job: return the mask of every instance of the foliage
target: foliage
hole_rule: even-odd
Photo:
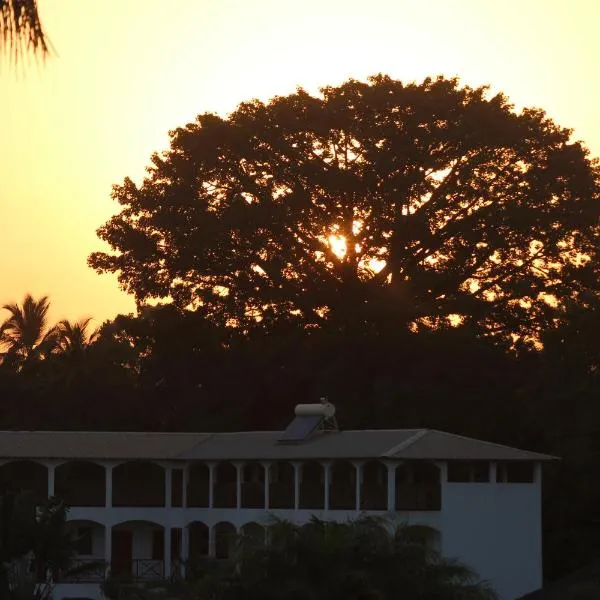
[[[274,521],[267,529],[267,541],[249,535],[241,536],[233,556],[225,566],[197,582],[198,597],[213,600],[257,599],[274,600],[280,599],[349,600],[362,598],[393,599],[401,597],[407,599],[492,599],[496,596],[486,584],[479,582],[475,574],[465,565],[443,558],[424,543],[424,536],[432,532],[428,528],[420,526],[396,525],[387,521],[371,518],[360,518],[346,523],[325,522],[314,519],[307,525],[298,526],[286,521]]]
[[[117,273],[122,286],[140,302],[170,299],[179,307],[198,307],[214,322],[244,330],[261,327],[270,332],[278,322],[355,331],[442,327],[459,321],[485,334],[533,339],[553,325],[566,301],[575,302],[584,291],[597,290],[597,233],[599,210],[599,170],[580,143],[570,142],[570,131],[557,126],[540,110],[526,109],[517,114],[502,94],[488,99],[486,88],[459,87],[458,81],[440,78],[407,85],[380,75],[364,83],[352,80],[338,87],[326,87],[318,98],[301,90],[289,96],[241,104],[226,120],[208,113],[171,133],[171,148],[161,156],[154,154],[148,176],[139,187],[127,178],[112,194],[123,209],[97,232],[115,253],[93,253],[88,261],[96,271]]]
[[[47,593],[47,582],[42,581],[41,585],[37,585],[39,572],[46,573],[55,578],[59,571],[66,569],[69,565],[73,550],[72,541],[66,530],[67,509],[62,501],[57,498],[50,498],[41,507],[37,507],[32,494],[28,492],[13,493],[5,492],[0,499],[0,598],[34,598]]]
[[[7,348],[0,358],[15,365],[19,368],[23,368],[31,363],[44,358],[52,352],[57,343],[58,332],[56,327],[48,327],[47,316],[50,304],[47,295],[36,301],[31,295],[27,294],[21,306],[16,303],[4,305],[3,309],[9,312],[9,316],[0,325],[0,348]]]
[[[49,43],[43,31],[38,11],[37,0],[0,0],[0,49],[4,49],[15,62],[25,53],[40,54],[44,58],[49,52]]]

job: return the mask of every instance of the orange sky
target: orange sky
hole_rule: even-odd
[[[0,304],[21,299],[26,292],[52,297],[52,319],[92,316],[97,322],[134,309],[131,299],[119,290],[115,277],[95,275],[86,265],[87,254],[102,247],[94,232],[118,207],[110,200],[110,186],[128,176],[140,180],[152,152],[166,148],[168,130],[194,119],[195,115],[208,110],[226,113],[242,100],[292,92],[298,84],[312,91],[321,85],[381,72],[408,81],[438,74],[457,75],[468,85],[490,84],[495,91],[504,91],[517,106],[542,106],[559,124],[575,129],[575,138],[584,140],[595,156],[600,156],[600,84],[596,83],[600,52],[600,3],[595,0],[505,0],[498,2],[475,0],[214,0],[39,0],[41,18],[59,56],[19,77],[2,65],[0,76]]]

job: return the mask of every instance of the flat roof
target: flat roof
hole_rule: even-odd
[[[280,444],[281,431],[214,433],[118,432],[52,431],[0,431],[0,459],[40,459],[171,460],[215,461],[220,460],[290,460],[323,459],[403,459],[508,461],[513,460],[543,461],[555,459],[556,457],[430,429],[354,430],[319,432],[302,443]]]

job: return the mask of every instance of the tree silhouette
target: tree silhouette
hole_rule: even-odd
[[[486,334],[534,338],[560,318],[563,302],[597,290],[597,245],[599,170],[580,143],[570,142],[570,131],[556,126],[541,110],[527,109],[518,114],[501,94],[488,100],[486,88],[472,89],[443,78],[406,85],[382,75],[363,83],[351,80],[339,87],[326,87],[319,98],[302,91],[264,103],[257,101],[242,104],[226,119],[207,113],[171,133],[171,149],[162,155],[154,154],[147,178],[139,187],[129,179],[114,187],[113,196],[123,209],[97,232],[115,253],[92,253],[88,262],[96,271],[118,273],[120,284],[140,302],[167,298],[180,307],[196,307],[216,322],[241,329],[293,322],[305,327],[393,329],[469,325]]]
[[[45,58],[49,52],[49,43],[42,28],[36,0],[0,0],[0,49],[4,48],[15,62],[25,53],[40,54]]]
[[[6,349],[0,356],[4,362],[9,362],[19,369],[28,364],[44,358],[56,348],[58,336],[57,327],[48,327],[47,316],[50,304],[47,295],[37,300],[27,293],[21,306],[16,303],[4,305],[3,309],[9,312],[9,316],[0,326],[0,349]]]

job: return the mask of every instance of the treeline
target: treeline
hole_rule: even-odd
[[[32,429],[217,431],[284,428],[298,402],[316,401],[324,395],[337,406],[341,428],[385,428],[430,427],[557,455],[563,460],[547,466],[545,490],[545,551],[547,575],[553,577],[593,558],[600,533],[600,488],[596,475],[600,470],[599,350],[595,337],[598,326],[597,311],[591,309],[572,318],[570,324],[545,337],[543,349],[507,348],[469,334],[463,327],[399,335],[366,334],[286,329],[242,335],[231,329],[220,329],[197,313],[180,311],[170,305],[146,310],[142,316],[119,316],[91,334],[85,323],[49,327],[44,323],[47,300],[25,299],[17,319],[10,313],[4,324],[4,359],[0,367],[1,428]]]

